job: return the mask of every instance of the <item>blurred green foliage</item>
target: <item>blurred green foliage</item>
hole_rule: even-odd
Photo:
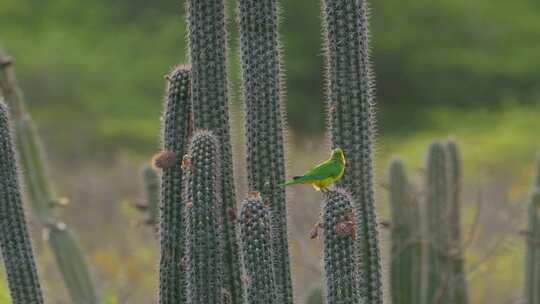
[[[55,130],[55,136],[44,134],[51,145],[62,147],[69,143],[71,152],[119,150],[123,147],[146,151],[156,147],[160,105],[164,83],[162,78],[174,64],[185,61],[185,36],[184,3],[179,0],[144,1],[140,0],[99,0],[93,1],[67,0],[48,1],[34,0],[3,0],[0,5],[0,41],[16,59],[21,84],[28,97],[30,109],[43,130]],[[536,38],[540,32],[540,2],[533,0],[476,0],[408,1],[372,1],[372,35],[381,127],[387,135],[404,129],[413,130],[426,124],[416,109],[445,106],[457,108],[487,106],[497,109],[500,100],[511,98],[522,104],[538,100],[540,96],[540,62],[536,57],[540,50],[540,40]],[[282,25],[287,91],[287,110],[290,124],[298,134],[319,133],[324,129],[324,80],[319,1],[291,0],[282,2]],[[234,92],[238,91],[237,38],[234,22],[234,2],[229,0],[231,43],[231,81]],[[239,102],[238,94],[233,92],[233,102]]]

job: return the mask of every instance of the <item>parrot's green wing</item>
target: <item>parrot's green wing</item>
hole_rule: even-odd
[[[337,178],[343,173],[344,165],[336,161],[332,160],[327,160],[310,170],[306,172],[301,176],[297,176],[290,180],[282,184],[282,186],[286,186],[290,185],[312,183],[328,179]]]
[[[309,181],[315,181],[338,176],[342,170],[342,165],[335,161],[329,160],[318,165],[312,169],[304,173],[304,174],[301,178],[304,182]]]

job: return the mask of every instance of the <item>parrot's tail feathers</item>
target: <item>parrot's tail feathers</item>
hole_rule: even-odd
[[[299,184],[303,182],[302,178],[304,177],[302,176],[296,176],[291,179],[292,180],[287,181],[284,183],[279,186],[281,186],[283,187],[296,184]]]

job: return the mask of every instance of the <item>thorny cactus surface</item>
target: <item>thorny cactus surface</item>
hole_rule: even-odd
[[[42,295],[26,221],[25,214],[22,203],[21,194],[14,143],[12,141],[8,109],[6,105],[0,100],[0,246],[5,267],[12,303],[17,304],[38,304],[43,303]]]
[[[447,290],[450,278],[449,247],[449,229],[447,229],[449,212],[447,187],[448,181],[448,177],[446,166],[447,154],[443,144],[439,142],[434,142],[429,148],[426,169],[426,210],[425,253],[426,257],[425,278],[426,285],[424,289],[425,294],[422,303],[428,304],[435,303],[446,303],[451,293]]]
[[[273,256],[270,220],[270,215],[267,207],[265,207],[260,197],[250,197],[242,203],[242,208],[240,214],[240,223],[243,258],[243,262],[245,274],[246,304],[276,304],[281,303],[276,294],[276,287],[274,277],[274,270],[272,260]]]
[[[225,297],[229,301],[230,294],[223,288],[222,257],[223,253],[222,242],[222,220],[219,213],[221,202],[219,188],[219,157],[216,137],[206,131],[198,131],[193,137],[185,163],[186,197],[187,202],[186,206],[187,224],[186,234],[187,240],[186,248],[187,276],[187,303],[194,304],[221,304]]]
[[[97,297],[93,288],[88,288],[92,286],[91,278],[87,267],[81,267],[81,265],[86,265],[86,261],[83,260],[83,256],[77,253],[82,251],[77,242],[75,237],[70,230],[68,230],[66,224],[61,222],[57,222],[48,226],[47,235],[49,245],[55,254],[55,258],[58,264],[73,303],[99,303]]]
[[[228,83],[226,69],[226,59],[227,51],[224,0],[187,0],[187,6],[189,57],[192,68],[192,103],[194,128],[200,130],[205,129],[213,132],[218,139],[220,159],[220,195],[222,199],[221,210],[221,215],[223,219],[224,241],[224,288],[231,294],[232,304],[242,304],[242,289],[239,250],[238,241],[236,233],[236,207],[230,133],[228,105]]]
[[[150,225],[155,226],[159,222],[160,186],[160,178],[158,174],[154,168],[148,164],[144,164],[142,171],[142,177],[145,190],[146,198],[144,204],[140,205],[139,207],[146,211],[148,217],[145,222]]]
[[[400,159],[395,158],[390,162],[389,177],[389,191],[392,214],[391,231],[390,279],[392,304],[398,304],[419,303],[421,290],[422,247],[419,220],[420,216],[419,207],[411,192],[411,186],[409,185],[403,164]]]
[[[182,304],[186,302],[185,279],[185,268],[182,264],[185,258],[185,211],[186,200],[181,196],[184,190],[182,158],[186,152],[191,130],[190,71],[189,67],[179,66],[170,73],[167,78],[167,88],[164,113],[162,120],[162,139],[163,151],[154,158],[154,165],[162,169],[160,207],[160,252],[159,285],[159,304]]]
[[[374,203],[373,176],[373,145],[375,128],[373,84],[369,59],[367,5],[366,0],[323,0],[323,15],[325,27],[328,88],[328,101],[329,123],[333,148],[342,148],[347,159],[347,164],[344,175],[338,185],[351,193],[356,213],[358,225],[356,242],[360,250],[357,262],[362,270],[361,279],[360,294],[370,304],[381,304],[383,300],[380,259],[377,224]]]
[[[358,265],[355,260],[358,253],[354,243],[356,236],[356,226],[354,213],[350,196],[342,190],[326,192],[323,205],[324,253],[325,292],[327,304],[357,304],[366,303],[364,298],[361,294]]]
[[[269,204],[271,211],[273,237],[274,265],[275,277],[278,290],[277,294],[280,298],[279,302],[286,304],[292,303],[293,299],[289,253],[287,234],[287,217],[285,189],[279,186],[285,179],[284,141],[283,135],[282,95],[280,58],[278,30],[278,4],[276,0],[239,0],[238,5],[238,14],[240,33],[240,47],[242,67],[242,90],[245,103],[245,127],[247,142],[247,162],[249,190],[260,192],[263,199]]]
[[[446,142],[448,185],[447,189],[449,209],[448,220],[449,237],[450,257],[449,292],[452,293],[448,303],[464,304],[468,303],[467,289],[462,240],[461,235],[461,205],[462,171],[461,159],[457,142],[450,140]]]

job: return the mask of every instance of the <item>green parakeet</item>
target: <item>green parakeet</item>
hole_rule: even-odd
[[[312,169],[306,172],[301,176],[296,176],[291,180],[290,180],[281,185],[285,186],[297,184],[311,184],[315,189],[317,191],[325,192],[329,186],[338,181],[343,175],[346,162],[342,149],[337,148],[332,151],[330,158]]]

